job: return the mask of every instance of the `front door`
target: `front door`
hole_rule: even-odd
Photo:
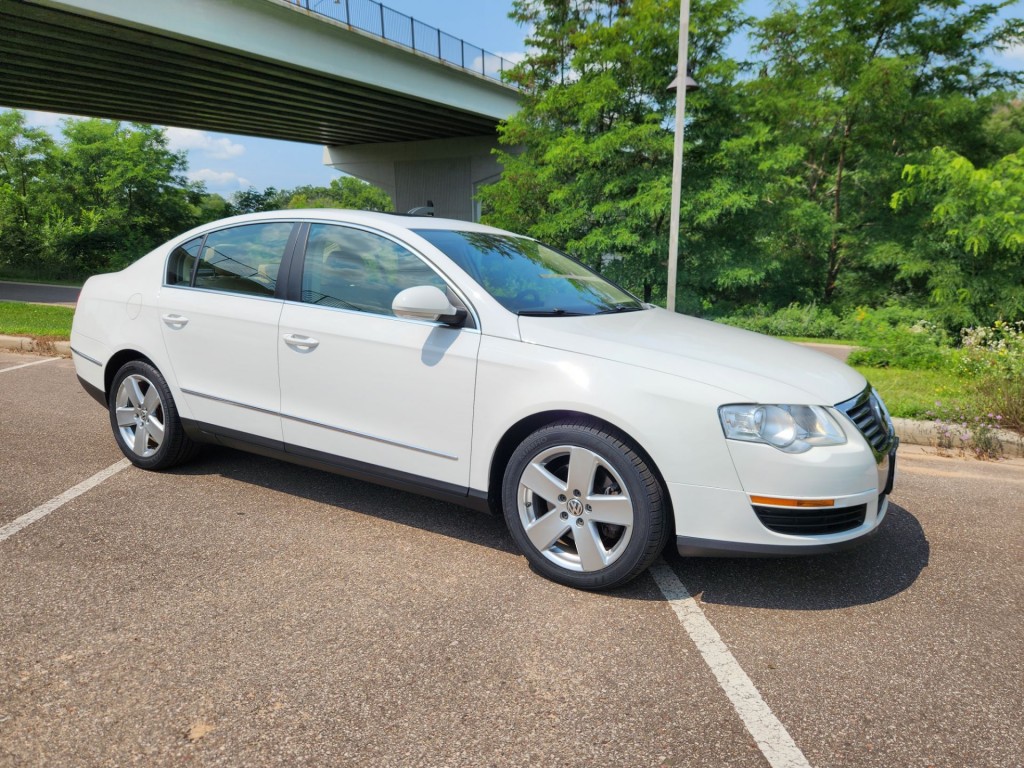
[[[447,291],[446,282],[423,260],[402,245],[378,233],[347,226],[315,224],[310,227],[303,265],[301,303],[287,303],[282,311],[278,347],[280,366],[282,428],[288,450],[298,447],[309,456],[343,457],[348,463],[371,473],[376,466],[401,475],[428,478],[446,489],[468,485],[475,374],[480,338],[478,330],[395,317],[390,302],[399,291],[417,285],[433,285]]]

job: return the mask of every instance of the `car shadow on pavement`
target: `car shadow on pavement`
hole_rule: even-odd
[[[854,549],[832,554],[789,558],[683,558],[675,554],[673,543],[666,547],[665,557],[688,590],[705,603],[774,609],[828,610],[881,601],[909,588],[929,561],[929,544],[917,519],[905,509],[891,503],[887,516],[877,535]],[[519,554],[502,518],[468,509],[457,505],[227,448],[209,446],[192,462],[167,473],[184,477],[216,475],[313,502],[324,504],[512,554]],[[650,580],[643,578],[602,594],[608,597],[629,600],[661,600],[665,599]]]
[[[829,610],[873,603],[892,597],[911,586],[929,562],[930,547],[918,519],[905,509],[891,503],[886,517],[876,536],[857,547],[839,553],[802,557],[760,559],[682,558],[672,552],[665,557],[687,589],[704,603],[761,608],[797,610]]]
[[[323,471],[222,447],[205,446],[200,455],[188,464],[171,470],[167,473],[182,476],[217,475],[314,502],[325,504],[505,552],[519,554],[502,518],[454,504],[353,479]]]

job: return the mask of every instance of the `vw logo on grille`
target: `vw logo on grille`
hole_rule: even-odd
[[[574,516],[578,516],[582,514],[584,510],[584,507],[581,501],[577,498],[571,498],[567,505],[568,511]]]

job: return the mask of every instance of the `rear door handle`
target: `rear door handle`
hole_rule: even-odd
[[[163,321],[168,327],[177,330],[184,328],[188,324],[189,320],[187,317],[175,314],[166,314],[161,316]]]
[[[319,345],[319,341],[316,339],[296,334],[286,334],[282,337],[286,344],[300,352],[308,352],[313,350]]]

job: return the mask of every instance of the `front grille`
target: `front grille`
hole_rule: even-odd
[[[864,524],[867,508],[866,504],[839,508],[820,508],[800,509],[754,505],[753,508],[762,524],[769,529],[778,533],[797,535],[817,535],[838,533],[856,528]]]
[[[894,434],[881,401],[869,385],[861,394],[847,401],[837,404],[836,408],[848,417],[865,438],[876,454],[885,454],[891,446]]]

